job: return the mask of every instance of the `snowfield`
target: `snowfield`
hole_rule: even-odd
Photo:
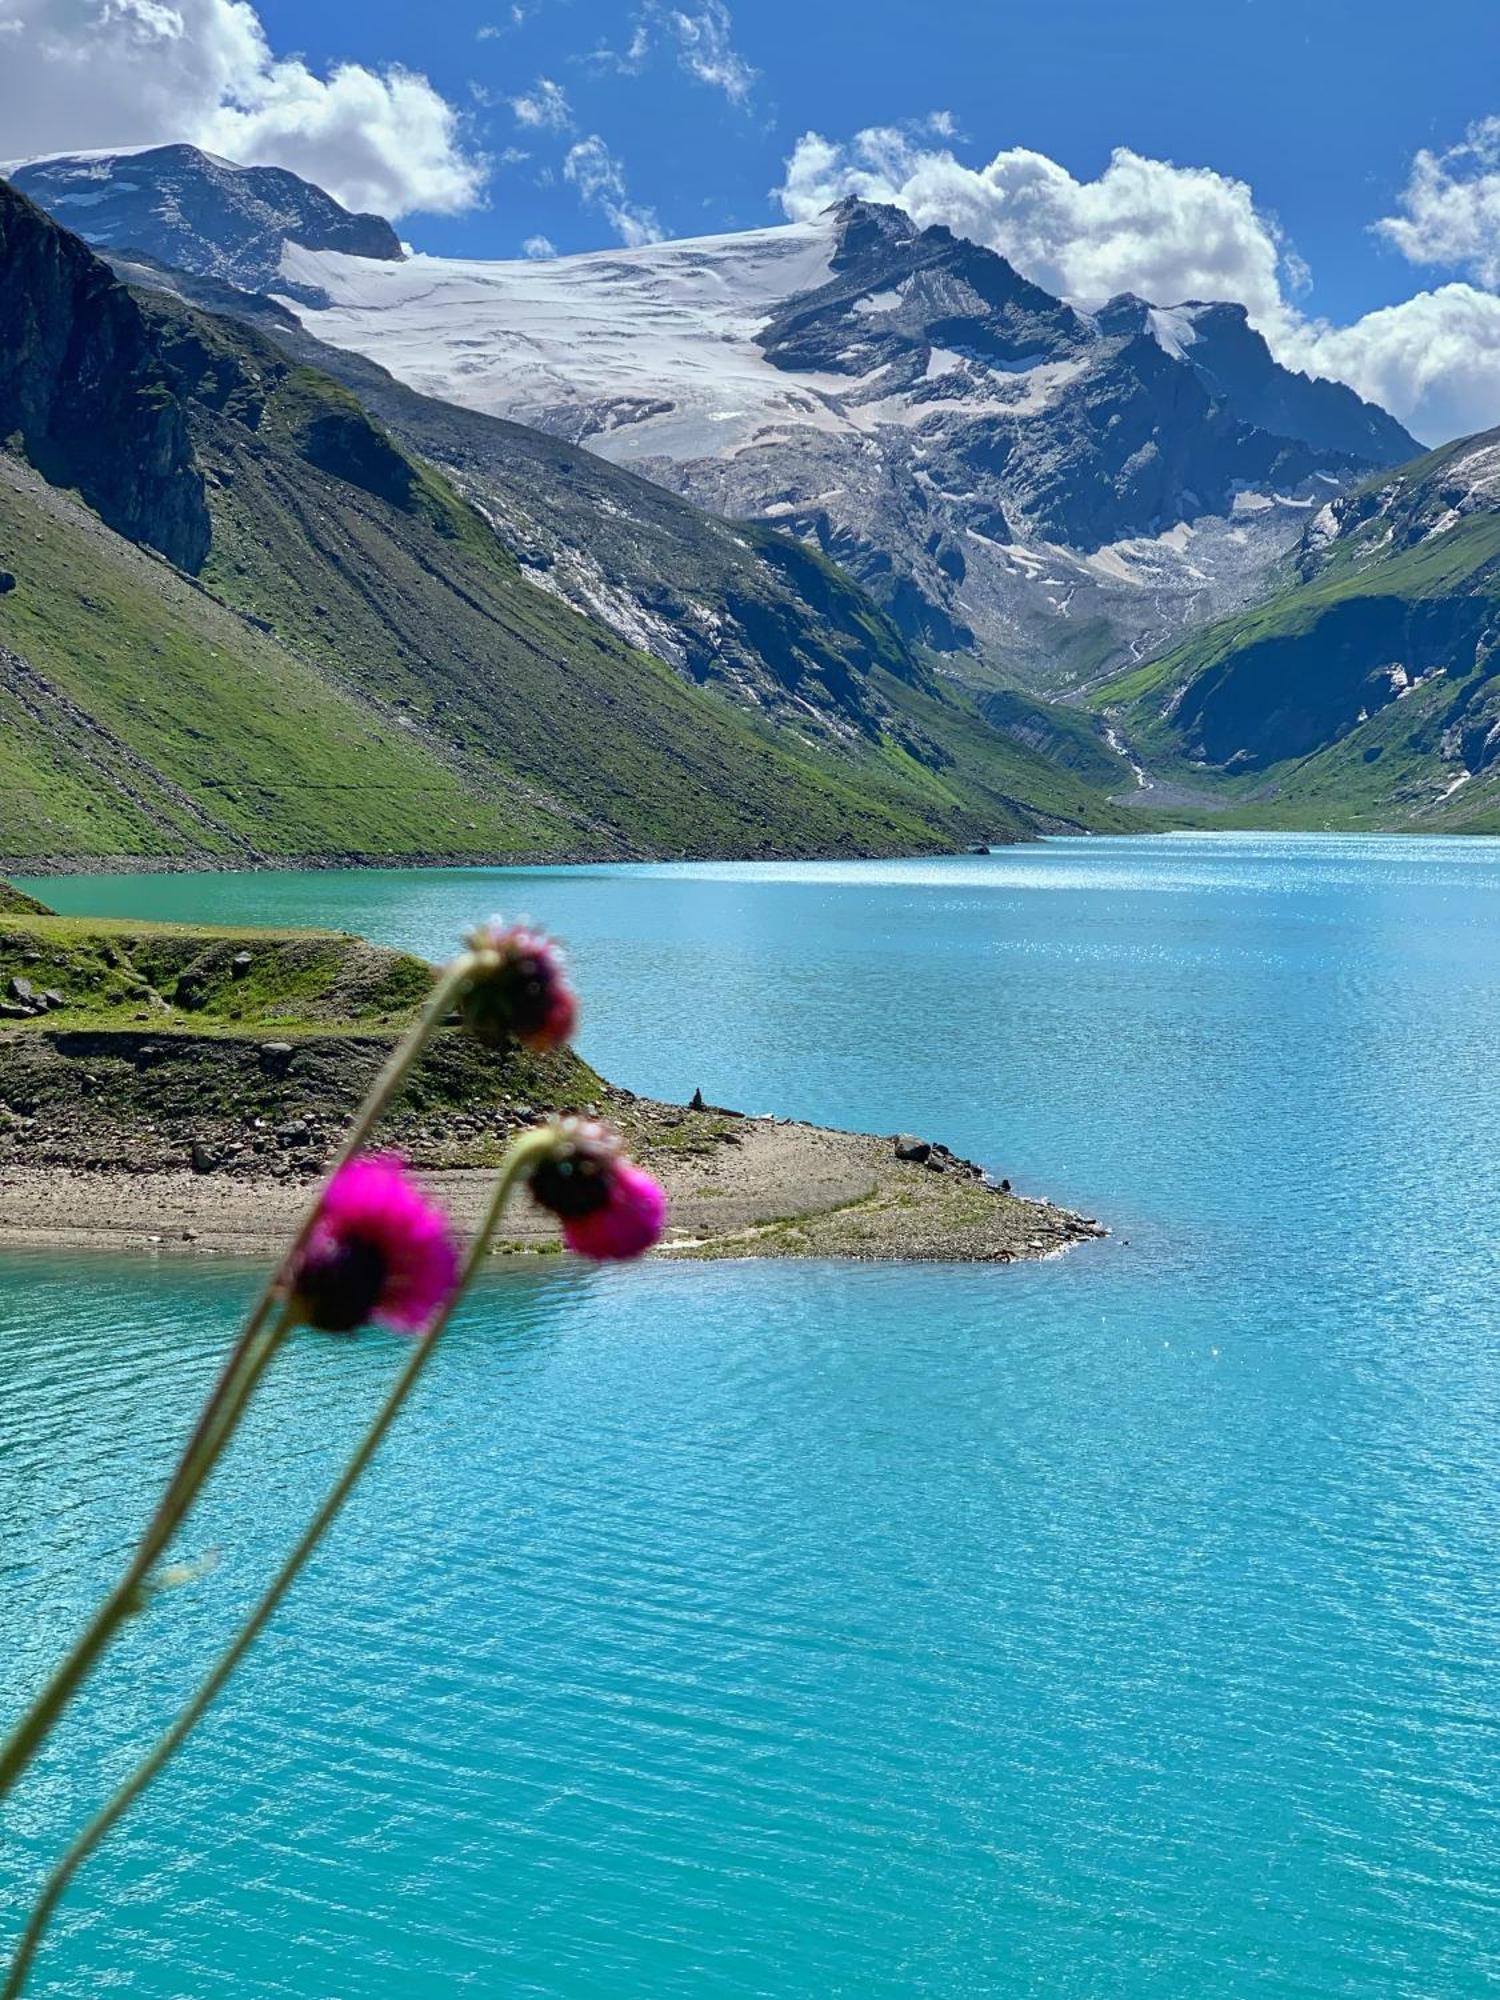
[[[590,409],[589,441],[607,456],[622,461],[650,455],[684,458],[721,453],[766,424],[781,421],[838,426],[829,397],[850,386],[846,377],[798,376],[772,367],[753,339],[784,300],[827,283],[836,240],[831,220],[544,261],[480,262],[414,255],[398,265],[287,244],[281,268],[290,284],[323,292],[331,303],[320,310],[283,298],[319,339],[373,356],[414,388],[489,413],[557,429],[561,411]]]

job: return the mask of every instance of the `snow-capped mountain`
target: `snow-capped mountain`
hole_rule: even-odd
[[[1001,256],[937,228],[920,230],[900,211],[851,199],[811,223],[537,262],[479,262],[414,255],[398,260],[287,229],[269,289],[323,342],[371,356],[416,390],[576,441],[724,515],[770,522],[811,540],[865,583],[910,636],[952,656],[958,672],[1062,690],[1159,651],[1183,631],[1250,598],[1318,509],[1353,479],[1412,457],[1420,447],[1392,418],[1345,387],[1280,368],[1238,305],[1195,302],[1162,308],[1126,295],[1087,315],[1028,282]],[[217,277],[212,248],[181,239],[156,256]],[[136,184],[135,203],[155,207],[139,155],[95,175]],[[68,225],[98,239],[102,204],[61,209]],[[121,245],[130,217],[109,206],[110,243]]]
[[[1395,421],[1341,386],[1281,369],[1237,305],[1195,303],[1162,310],[1127,296],[1088,316],[1023,280],[1003,258],[939,229],[917,230],[900,211],[852,201],[812,223],[540,263],[477,263],[414,257],[397,267],[289,247],[283,263],[284,290],[331,301],[300,316],[323,340],[366,352],[424,391],[565,435],[726,515],[771,520],[814,541],[873,589],[910,636],[1040,686],[1062,688],[1159,649],[1179,632],[1246,599],[1332,493],[1370,468],[1408,460],[1419,447]]]
[[[400,260],[402,248],[390,224],[379,216],[351,213],[317,187],[280,168],[238,166],[185,143],[119,151],[62,155],[0,166],[0,173],[66,226],[98,246],[141,249],[160,261],[257,292],[279,281],[284,250],[289,243],[349,253],[364,260]]]

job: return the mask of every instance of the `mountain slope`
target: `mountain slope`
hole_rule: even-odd
[[[1153,771],[1168,782],[1194,785],[1223,807],[1253,812],[1258,822],[1431,826],[1484,832],[1500,828],[1500,429],[1451,444],[1330,503],[1311,523],[1286,572],[1285,587],[1248,613],[1220,622],[1167,655],[1100,690],[1099,701]]]
[[[151,397],[188,439],[187,462],[169,467],[163,520],[180,488],[199,496],[209,532],[180,569],[160,561],[150,519],[131,542],[112,534],[80,500],[46,482],[47,452],[0,458],[0,665],[15,721],[0,749],[0,851],[16,862],[107,855],[197,859],[324,855],[469,857],[768,852],[884,852],[1026,833],[1035,824],[1094,815],[1099,795],[992,730],[929,682],[892,630],[831,570],[819,578],[850,618],[846,705],[808,703],[802,729],[780,726],[700,687],[531,582],[483,516],[442,477],[400,449],[349,393],[242,327],[127,292],[22,198],[0,186],[5,243],[57,239],[38,267],[70,271],[73,282],[37,290],[25,258],[0,268],[0,291],[42,327],[19,388],[42,409],[80,344],[117,323],[151,365]],[[115,423],[112,384],[91,390],[99,459],[135,468],[140,441]]]
[[[440,467],[479,508],[529,580],[686,675],[750,707],[822,736],[874,735],[890,715],[873,693],[867,670],[878,667],[904,683],[926,683],[926,675],[899,634],[837,568],[791,538],[753,525],[732,525],[693,507],[670,492],[563,440],[416,393],[363,356],[325,345],[272,301],[129,254],[111,253],[112,266],[126,282],[247,323],[284,354],[339,381],[409,451]]]
[[[957,673],[1068,688],[1249,596],[1321,502],[1373,466],[1398,463],[1418,449],[1399,425],[1340,386],[1288,374],[1233,307],[1155,308],[1128,297],[1086,316],[1028,284],[1000,257],[938,229],[918,231],[898,213],[854,201],[812,224],[516,267],[414,257],[400,266],[288,247],[277,291],[330,301],[297,309],[309,332],[372,356],[417,389],[566,435],[726,516],[771,521],[818,545],[866,585],[911,638],[950,654]]]

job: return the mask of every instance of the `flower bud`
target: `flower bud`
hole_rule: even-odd
[[[573,1252],[596,1261],[623,1261],[639,1257],[662,1237],[667,1200],[659,1184],[623,1156],[620,1136],[601,1124],[569,1118],[555,1126],[556,1147],[532,1170],[530,1185],[533,1198],[560,1219],[564,1240]]]
[[[467,942],[481,962],[460,1004],[460,1016],[466,1029],[489,1047],[503,1047],[513,1041],[537,1053],[565,1046],[577,1026],[577,1000],[568,984],[559,947],[544,935],[522,924],[506,926],[496,919],[474,931]]]
[[[327,1332],[351,1332],[371,1319],[400,1331],[420,1332],[450,1299],[458,1283],[459,1257],[446,1216],[424,1196],[398,1159],[368,1154],[344,1163],[323,1191],[317,1218],[291,1275],[291,1298],[302,1322]]]

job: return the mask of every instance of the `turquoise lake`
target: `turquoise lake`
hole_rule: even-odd
[[[1217,835],[1059,841],[978,858],[896,863],[116,878],[31,884],[62,910],[236,922],[336,924],[440,956],[478,916],[525,913],[568,939],[585,1005],[583,1052],[633,1088],[932,1137],[1111,1225],[1111,1239],[1045,1265],[1012,1268],[761,1264],[509,1273],[483,1287],[318,1564],[188,1750],[76,1886],[35,1976],[36,1995],[323,2000],[1035,1995],[1054,2000],[1232,2000],[1241,1995],[1472,2000],[1500,1978],[1500,842]],[[14,1709],[119,1565],[229,1336],[254,1274],[213,1260],[36,1257],[0,1262],[0,1720]],[[141,1620],[0,1822],[0,1942],[43,1861],[157,1725],[296,1531],[397,1361],[397,1341],[300,1342],[274,1374],[185,1549],[223,1548],[222,1568]]]

